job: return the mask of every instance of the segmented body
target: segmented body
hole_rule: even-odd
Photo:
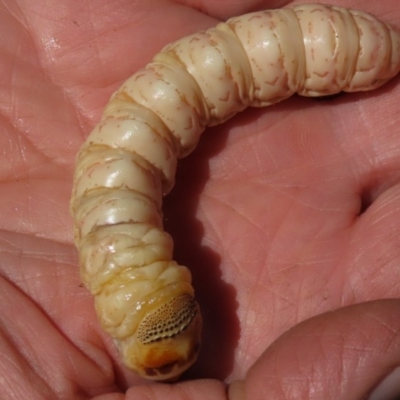
[[[177,377],[196,360],[200,345],[201,315],[196,302],[188,269],[172,260],[173,244],[171,237],[164,232],[161,211],[162,197],[173,188],[177,160],[193,151],[205,127],[221,123],[249,106],[261,107],[278,102],[296,93],[306,96],[320,96],[345,91],[369,90],[378,87],[397,74],[400,68],[400,36],[397,30],[362,12],[321,5],[306,5],[293,8],[259,12],[233,18],[210,29],[184,38],[165,47],[147,66],[130,77],[112,97],[105,109],[102,119],[83,144],[77,159],[71,207],[75,223],[75,238],[80,257],[82,280],[95,297],[96,310],[102,326],[114,339],[120,350],[125,364],[147,378],[162,380]]]

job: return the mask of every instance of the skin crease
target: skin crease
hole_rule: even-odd
[[[173,385],[144,383],[121,365],[111,340],[101,331],[94,314],[92,297],[79,283],[76,252],[72,243],[72,223],[68,209],[75,155],[84,138],[98,119],[111,93],[133,72],[146,64],[163,45],[185,35],[215,25],[216,19],[201,13],[202,9],[223,20],[231,16],[231,3],[239,13],[283,6],[283,1],[250,2],[209,1],[185,3],[93,0],[84,2],[29,0],[0,2],[0,107],[1,178],[0,267],[0,386],[3,398],[46,399],[225,399],[361,399],[400,362],[399,300],[383,300],[400,296],[398,266],[400,255],[397,227],[400,221],[400,150],[398,104],[400,95],[399,78],[371,93],[339,96],[325,102],[295,97],[273,107],[243,113],[222,126],[207,130],[194,154],[180,163],[176,187],[164,203],[166,229],[174,236],[177,259],[192,269],[197,296],[203,310],[205,327],[203,349],[198,363],[185,377],[186,381]],[[330,3],[370,12],[385,21],[400,24],[400,13],[395,0],[370,3],[343,0]],[[229,382],[243,379],[229,388]]]

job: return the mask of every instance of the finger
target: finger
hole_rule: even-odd
[[[230,389],[230,400],[271,399],[300,400],[341,399],[352,400],[368,398],[376,390],[381,390],[380,383],[391,385],[390,378],[385,382],[385,378],[400,365],[400,300],[381,300],[348,307],[318,316],[300,324],[279,338],[260,358],[250,370],[244,382],[235,382]],[[393,390],[393,386],[385,390]],[[378,399],[384,400],[385,396]]]
[[[110,390],[115,388],[111,365],[107,357],[96,345],[96,340],[92,338],[91,345],[87,346],[87,354],[62,332],[60,332],[55,321],[50,319],[45,310],[23,292],[27,288],[22,279],[17,282],[24,290],[6,280],[3,276],[0,281],[0,399],[7,399],[17,398],[22,399],[64,398],[77,399],[83,393],[90,393]],[[7,263],[7,257],[3,255],[1,263]],[[46,293],[50,298],[52,293]]]
[[[90,399],[93,400],[135,400],[139,399],[154,400],[226,400],[226,391],[225,387],[222,383],[215,380],[197,380],[199,381],[184,382],[172,385],[166,384],[158,384],[132,387],[127,392],[125,396],[121,394],[111,394],[103,395]]]
[[[91,397],[90,400],[135,400],[139,399],[154,400],[227,400],[225,385],[215,380],[196,380],[198,381],[184,382],[174,385],[157,383],[151,385],[137,386],[130,388],[125,394],[114,392]]]
[[[181,3],[198,10],[204,13],[219,19],[224,20],[234,16],[254,11],[258,11],[262,9],[273,9],[282,7],[291,2],[288,0],[271,0],[267,1],[263,0],[241,0],[243,1],[229,0],[218,1],[212,0],[176,0],[175,3]]]

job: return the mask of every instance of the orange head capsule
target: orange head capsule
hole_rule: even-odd
[[[124,361],[128,367],[134,370],[140,375],[150,380],[168,381],[175,380],[196,361],[200,349],[202,317],[198,305],[192,296],[188,294],[182,294],[148,314],[140,323],[135,335],[125,341],[120,343],[120,347]]]

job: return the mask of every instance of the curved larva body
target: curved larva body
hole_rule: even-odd
[[[189,36],[169,45],[156,55],[151,63],[128,79],[112,97],[99,124],[93,130],[78,155],[71,207],[75,222],[75,238],[80,254],[82,280],[95,297],[96,308],[103,328],[115,339],[126,365],[151,379],[170,379],[176,377],[195,361],[200,345],[201,316],[196,302],[189,271],[172,260],[173,244],[169,235],[163,231],[161,208],[163,196],[173,188],[177,160],[193,151],[205,127],[221,123],[248,106],[263,106],[278,102],[296,93],[307,96],[318,96],[344,91],[370,90],[381,85],[400,70],[400,37],[399,32],[364,13],[320,5],[306,5],[293,8],[254,13],[235,18],[206,31]]]

